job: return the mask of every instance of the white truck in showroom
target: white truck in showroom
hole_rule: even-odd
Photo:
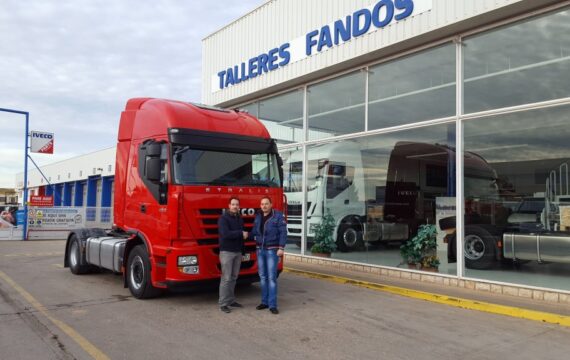
[[[386,174],[376,174],[373,168],[366,169],[363,159],[367,156],[355,142],[341,142],[312,147],[308,153],[306,216],[307,222],[307,239],[310,244],[314,236],[315,226],[321,223],[323,215],[329,210],[336,223],[335,231],[337,248],[343,252],[355,250],[361,247],[364,241],[372,243],[394,241],[407,241],[413,228],[408,219],[389,214],[385,215],[385,206]],[[301,241],[302,213],[301,213],[303,197],[302,188],[302,152],[297,151],[284,160],[284,191],[287,197],[288,219],[288,239],[300,246]],[[374,200],[367,199],[367,194],[374,194]]]

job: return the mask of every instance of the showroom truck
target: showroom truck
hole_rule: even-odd
[[[495,202],[483,199],[473,200],[466,200],[464,252],[466,267],[477,269],[489,269],[494,267],[497,262],[503,259],[509,259],[517,263],[536,261],[540,263],[570,263],[570,189],[568,163],[563,161],[558,168],[550,171],[544,181],[544,192],[520,199],[514,211],[508,212],[500,199]],[[449,238],[448,259],[455,261],[455,232]],[[455,227],[453,219],[447,222],[450,227]]]
[[[64,264],[75,274],[82,274],[101,268],[123,274],[124,284],[136,298],[150,298],[171,287],[201,284],[218,280],[221,274],[219,255],[217,222],[232,195],[239,197],[246,230],[251,230],[255,212],[263,196],[270,196],[276,209],[283,208],[282,167],[276,144],[260,121],[247,113],[178,101],[146,98],[136,98],[128,101],[120,119],[114,181],[114,224],[112,229],[79,229],[71,231],[67,240]],[[239,279],[249,283],[257,280],[257,267],[254,242],[245,242]]]
[[[340,142],[311,147],[308,152],[307,173],[307,197],[306,201],[307,241],[312,243],[315,228],[321,221],[323,215],[329,210],[335,221],[336,244],[340,251],[356,250],[365,243],[404,242],[414,236],[420,224],[436,224],[436,198],[455,198],[455,149],[446,145],[404,141],[399,141],[390,149],[375,148],[363,149],[355,142]],[[294,152],[286,159],[284,167],[285,171],[284,188],[288,201],[288,239],[299,244],[301,240],[302,168],[302,152]],[[496,174],[486,161],[477,154],[466,152],[464,156],[465,190],[470,198],[482,199],[491,204],[499,199]],[[473,219],[477,224],[469,228],[475,231],[491,231],[499,220],[499,210],[494,219],[483,218]]]
[[[414,142],[397,142],[392,150],[361,149],[356,142],[339,142],[312,147],[308,152],[306,216],[308,234],[307,241],[312,242],[315,228],[321,221],[324,214],[329,210],[336,223],[335,229],[336,243],[339,251],[349,251],[358,249],[364,243],[374,243],[398,241],[402,242],[407,240],[415,234],[419,225],[427,220],[435,223],[435,198],[447,194],[447,174],[454,151],[446,146]],[[288,236],[289,240],[300,244],[301,227],[302,181],[302,152],[294,152],[285,162],[285,171],[284,188],[288,201]]]

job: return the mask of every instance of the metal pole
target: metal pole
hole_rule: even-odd
[[[23,236],[23,240],[27,240],[28,215],[27,206],[28,183],[27,182],[27,172],[28,146],[29,124],[29,114],[28,112],[11,109],[4,108],[0,108],[0,111],[3,112],[13,113],[25,115],[26,119],[25,130],[25,157],[24,168],[25,166],[24,173],[24,188],[23,197],[24,213]]]
[[[23,196],[24,212],[23,237],[24,240],[28,240],[28,236],[27,232],[28,226],[28,170],[28,147],[29,125],[29,114],[27,111],[25,115],[26,116],[25,143],[25,151],[24,174],[24,192]]]

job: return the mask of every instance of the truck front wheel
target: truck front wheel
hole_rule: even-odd
[[[349,224],[341,224],[339,227],[336,244],[338,248],[341,252],[346,252],[350,251],[355,250],[362,245],[362,233]]]
[[[151,272],[151,268],[148,254],[144,245],[136,245],[129,254],[126,273],[128,286],[130,291],[135,298],[142,299],[151,298],[157,296],[161,293],[161,289],[155,288],[152,284],[150,270]]]

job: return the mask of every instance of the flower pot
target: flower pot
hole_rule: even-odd
[[[312,252],[311,255],[317,257],[329,258],[331,257],[331,253],[324,253]]]
[[[421,271],[430,272],[439,272],[437,267],[423,267],[423,265],[420,269]]]
[[[409,270],[410,269],[417,270],[419,268],[419,264],[408,264],[410,263],[407,264]]]

